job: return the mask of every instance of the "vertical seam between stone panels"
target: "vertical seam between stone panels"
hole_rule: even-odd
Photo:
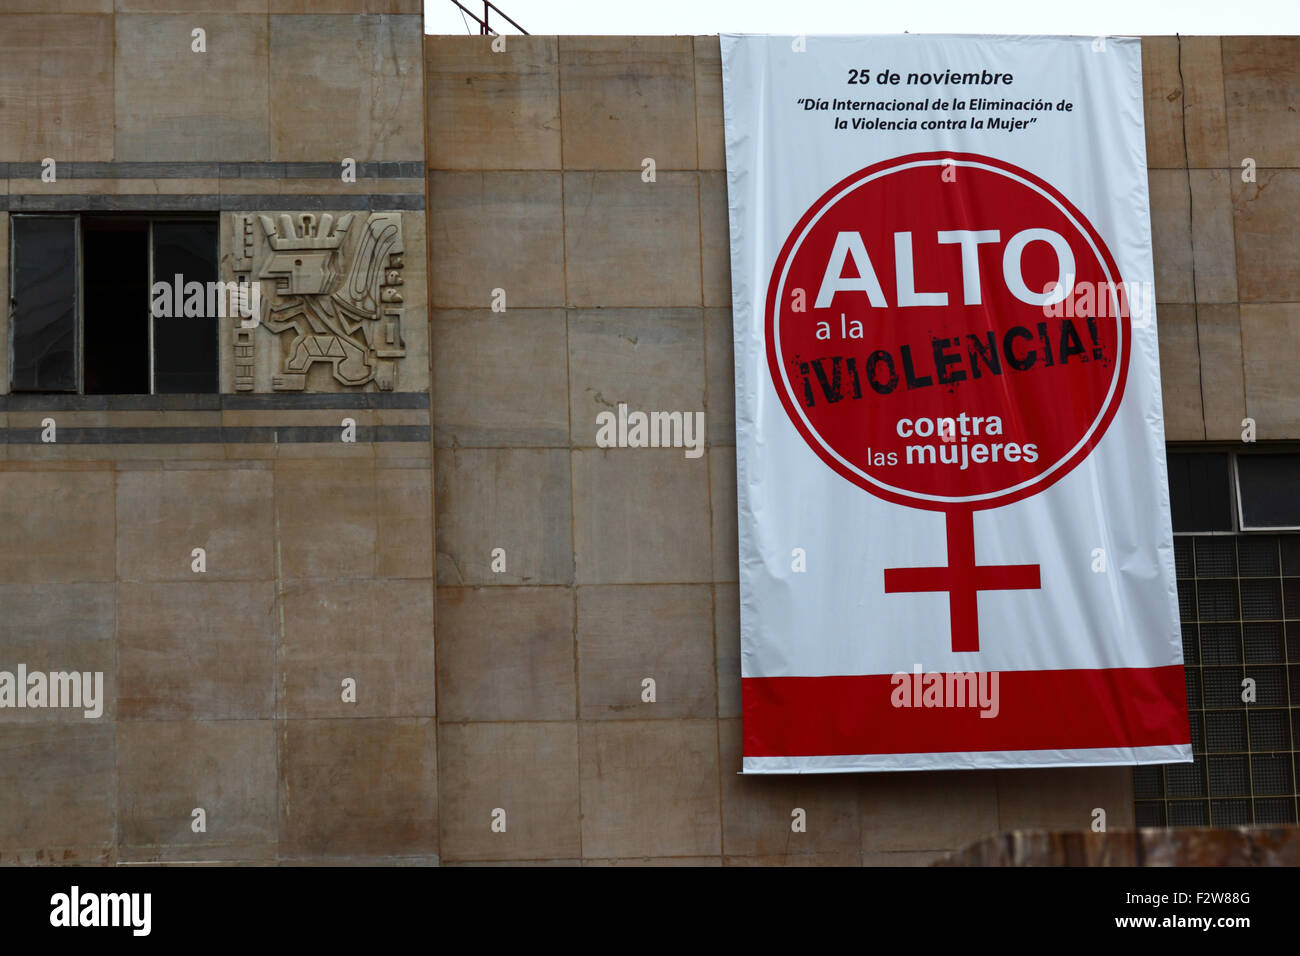
[[[108,15],[111,35],[109,80],[111,101],[113,105],[112,109],[113,121],[111,133],[111,143],[110,156],[112,161],[116,161],[118,157],[117,149],[116,104],[116,50],[117,46],[116,11],[112,10]]]
[[[696,170],[701,169],[700,142],[700,120],[697,79],[698,74],[697,37],[691,36],[691,66],[692,98],[693,112],[695,120],[695,136]]]
[[[273,89],[271,71],[273,27],[269,3],[266,18],[266,35],[267,51],[265,71],[267,104],[266,129],[267,134],[266,155],[268,161],[273,161],[276,157],[273,135],[272,109],[273,105]]]
[[[1187,89],[1182,70],[1182,34],[1176,34],[1177,52],[1177,66],[1180,85],[1180,126],[1184,156],[1184,167],[1189,205],[1188,221],[1189,225],[1189,254],[1191,275],[1193,314],[1197,359],[1198,388],[1200,398],[1203,441],[1208,434],[1204,387],[1204,366],[1200,339],[1198,290],[1196,281],[1194,199],[1186,129],[1186,113]]]
[[[568,460],[570,509],[569,524],[571,554],[571,603],[572,613],[571,630],[575,709],[573,725],[575,734],[578,857],[580,863],[585,861],[583,841],[582,770],[582,721],[578,621],[578,595],[577,548],[575,524],[576,518],[576,503],[574,489],[574,441],[572,407],[572,389],[571,356],[569,334],[569,294],[567,282],[567,249],[566,172],[563,129],[564,125],[561,36],[555,36],[556,51],[555,77],[559,120],[559,172],[560,182],[562,301],[565,324],[566,405],[568,438],[566,445],[566,456]]]
[[[281,646],[279,638],[284,626],[282,593],[283,588],[282,556],[280,515],[278,503],[279,470],[273,465],[271,471],[272,478],[271,497],[273,520],[272,530],[275,565],[275,606],[276,620],[273,632],[273,704],[272,717],[275,741],[276,787],[275,811],[276,817],[275,853],[277,861],[282,860],[281,843],[282,830],[287,832],[288,822],[288,813],[283,813],[283,826],[281,822],[282,818],[284,794],[283,779],[287,765],[283,745],[287,740],[288,719],[287,714],[283,714],[281,688],[284,677],[280,658]]]
[[[427,35],[423,31],[424,19],[422,6],[421,13],[420,60],[421,80],[421,119],[423,131],[422,182],[425,194],[425,219],[422,225],[424,244],[426,331],[426,344],[428,375],[427,385],[429,398],[428,432],[429,460],[428,464],[430,521],[429,535],[431,550],[431,614],[429,638],[434,658],[432,715],[435,741],[435,777],[434,788],[436,823],[435,829],[436,849],[440,866],[443,859],[442,823],[444,818],[441,794],[443,746],[438,704],[439,653],[437,643],[438,616],[437,517],[435,420],[437,412],[434,386],[433,271],[431,231],[433,219],[431,198],[432,172],[430,168],[430,99],[428,95],[430,46]]]
[[[1238,255],[1239,250],[1236,223],[1236,204],[1232,200],[1232,184],[1230,178],[1228,188],[1233,236],[1233,250],[1232,259],[1236,291],[1235,295],[1238,321],[1237,334],[1241,375],[1241,406],[1243,418],[1249,417],[1247,398],[1244,327],[1241,320],[1241,273]],[[1232,139],[1227,96],[1225,59],[1223,53],[1222,35],[1218,38],[1221,82],[1225,111],[1224,119],[1225,153],[1230,177],[1234,170],[1231,153]]]

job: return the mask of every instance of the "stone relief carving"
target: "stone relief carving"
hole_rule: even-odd
[[[233,267],[238,281],[262,282],[259,327],[272,334],[270,339],[256,327],[234,329],[235,389],[252,391],[258,347],[273,348],[272,388],[277,391],[305,390],[309,368],[318,363],[330,365],[334,379],[343,386],[360,388],[374,381],[380,390],[393,390],[397,379],[397,360],[406,354],[401,332],[403,251],[401,213],[348,213],[338,216],[305,212],[293,214],[235,214]]]

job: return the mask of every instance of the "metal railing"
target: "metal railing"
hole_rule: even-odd
[[[517,30],[521,35],[529,35],[520,25],[489,0],[483,0],[483,14],[481,18],[457,0],[451,0],[462,12],[468,15],[478,23],[480,35],[499,35],[498,31],[493,29],[490,24],[490,14],[494,11],[502,18]]]

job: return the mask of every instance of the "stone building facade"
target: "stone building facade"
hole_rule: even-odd
[[[0,711],[0,862],[227,862],[923,864],[1003,829],[1086,829],[1102,807],[1112,829],[1135,824],[1131,768],[742,778],[731,314],[719,48],[717,37],[509,37],[500,53],[483,37],[425,36],[414,0],[246,0],[218,5],[196,0],[0,0],[0,287],[11,283],[10,240],[36,217],[75,217],[85,270],[110,219],[149,237],[153,267],[168,223],[204,222],[216,230],[218,279],[256,284],[273,301],[268,321],[219,320],[214,388],[200,393],[160,387],[158,324],[150,335],[152,384],[136,395],[88,389],[93,303],[110,301],[88,278],[78,290],[77,379],[63,392],[18,388],[8,322],[0,329],[0,566],[0,669],[103,671],[103,716],[58,709]],[[1296,382],[1300,289],[1294,221],[1300,216],[1300,41],[1293,38],[1151,38],[1142,42],[1166,430],[1174,449],[1227,448],[1250,415],[1264,443],[1300,441]],[[707,450],[597,448],[596,414],[617,406],[706,412]],[[791,833],[792,809],[806,810],[807,833]]]

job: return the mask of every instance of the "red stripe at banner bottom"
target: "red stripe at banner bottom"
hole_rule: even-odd
[[[1011,671],[977,674],[908,674],[906,682],[893,675],[743,678],[743,756],[748,757],[809,756],[1113,748],[1187,744],[1190,740],[1182,665],[1148,668]],[[969,700],[972,683],[975,701]]]

